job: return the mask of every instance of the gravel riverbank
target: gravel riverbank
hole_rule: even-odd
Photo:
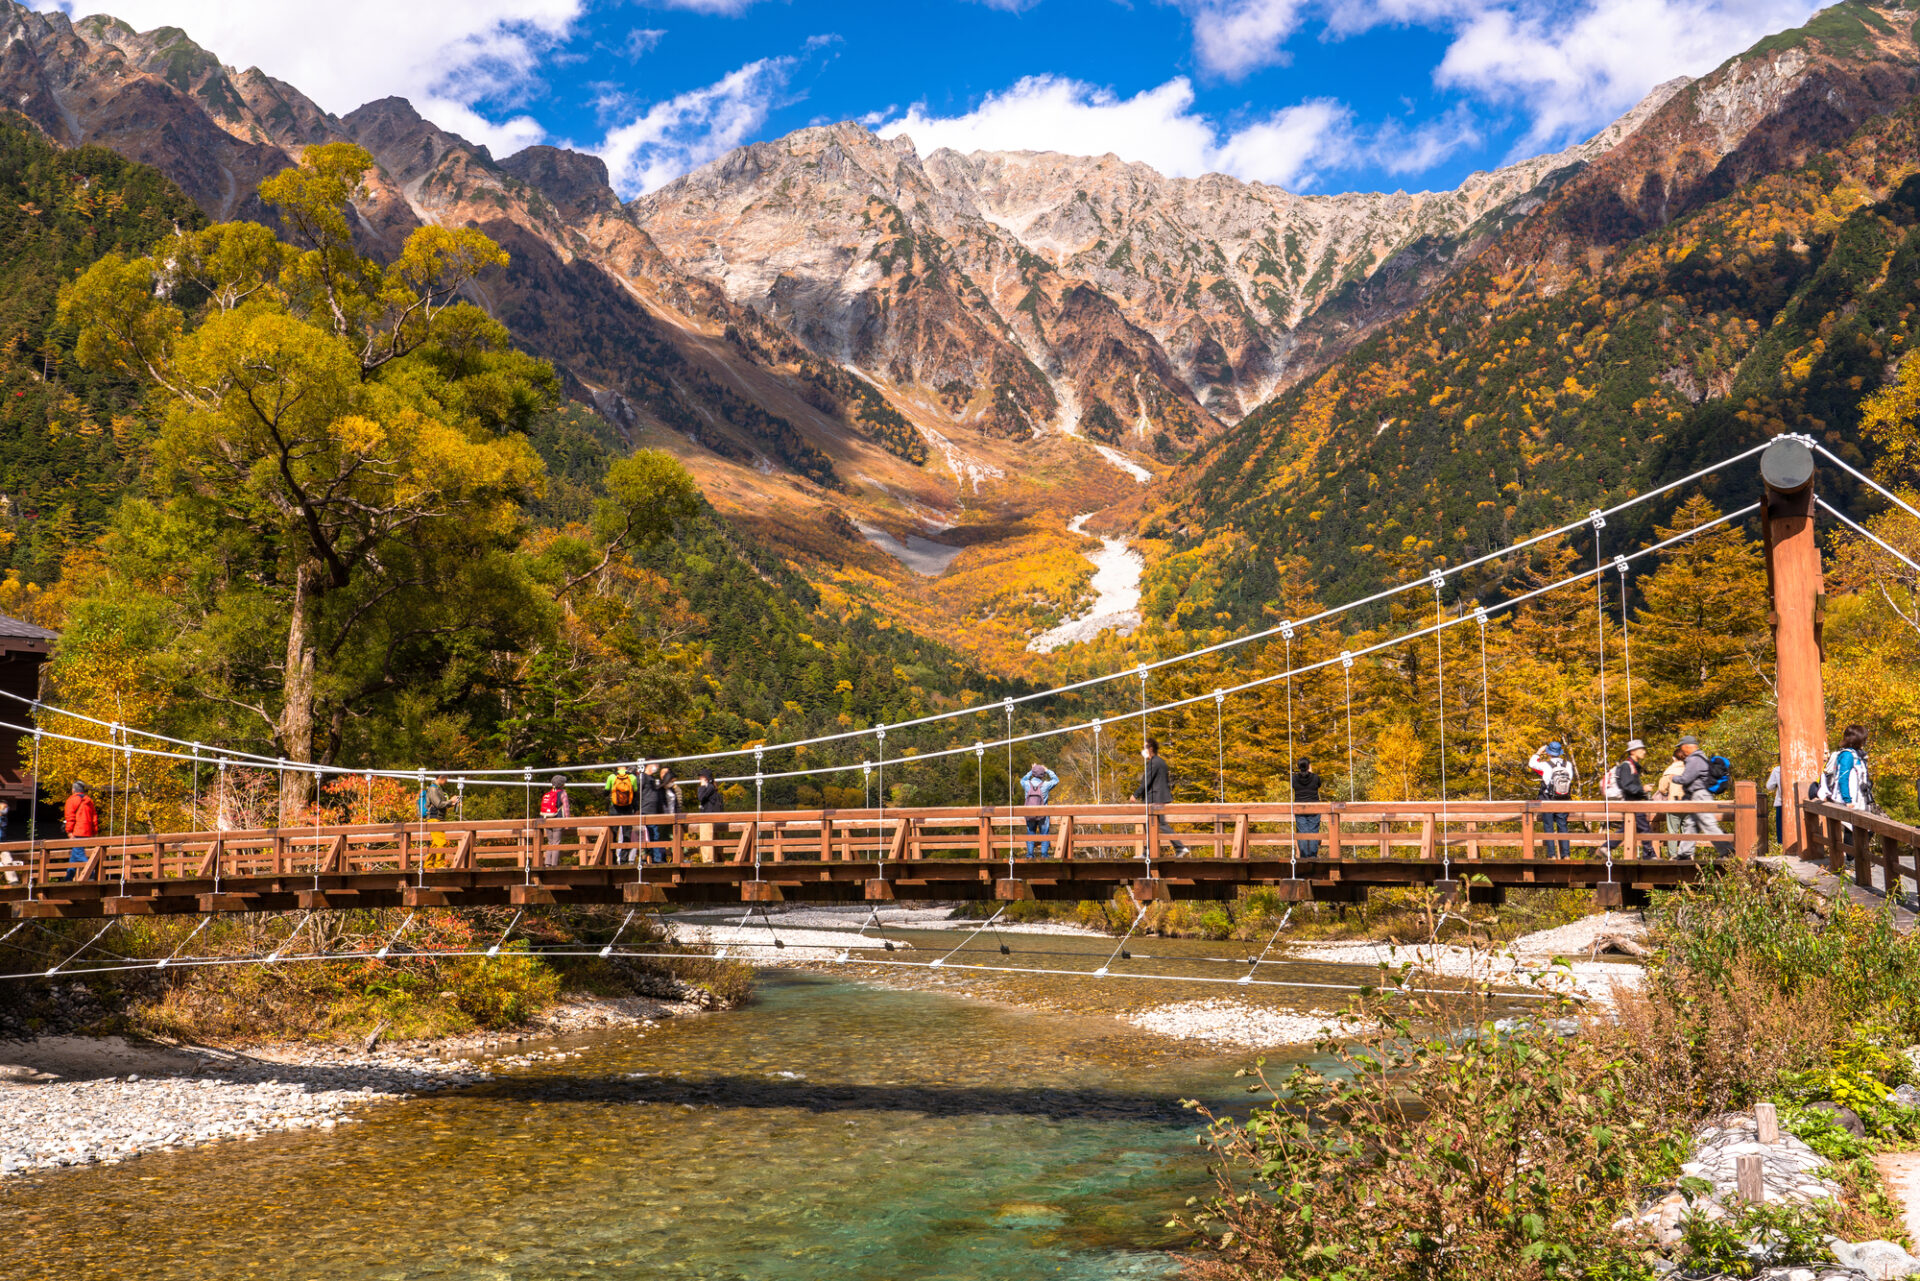
[[[363,1050],[333,1046],[271,1045],[241,1051],[135,1042],[116,1037],[47,1036],[28,1040],[0,1040],[0,1179],[77,1166],[117,1163],[140,1153],[182,1149],[283,1131],[351,1124],[362,1108],[483,1081],[495,1071],[568,1056],[570,1051],[527,1044],[545,1036],[619,1027],[646,1030],[665,1019],[698,1012],[698,1006],[643,998],[590,998],[555,1007],[530,1029]]]

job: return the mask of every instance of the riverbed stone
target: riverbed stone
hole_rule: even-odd
[[[1888,1281],[1920,1274],[1920,1262],[1895,1243],[1883,1240],[1849,1243],[1833,1237],[1828,1245],[1839,1263],[1857,1270],[1873,1281]]]

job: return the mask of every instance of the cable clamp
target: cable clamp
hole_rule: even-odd
[[[1294,636],[1295,630],[1293,623],[1289,620],[1283,620],[1279,625],[1279,630],[1283,638],[1288,641],[1292,640]]]
[[[875,727],[876,739],[883,743],[886,737],[887,728],[883,723]]]
[[[985,749],[984,744],[977,740],[974,746],[974,750],[977,757],[983,757]]]
[[[1149,669],[1147,665],[1141,663],[1136,670],[1136,674],[1143,685],[1147,682],[1149,675]]]
[[[1596,530],[1604,528],[1606,524],[1606,518],[1603,512],[1599,509],[1591,509],[1589,515],[1589,521],[1592,527]]]
[[[1216,705],[1222,705],[1226,696],[1225,691],[1221,689],[1216,689],[1213,694]]]
[[[1437,596],[1443,589],[1445,585],[1445,572],[1439,569],[1433,569],[1429,575],[1429,582]]]
[[[1613,559],[1613,566],[1621,577],[1624,579],[1628,571],[1628,563],[1627,558],[1623,555],[1616,555]]]
[[[1344,650],[1340,652],[1340,657],[1343,669],[1351,670],[1355,661],[1353,655],[1348,651]]]
[[[1476,605],[1473,610],[1473,617],[1483,631],[1487,627],[1489,620],[1488,614],[1484,606],[1480,605]]]

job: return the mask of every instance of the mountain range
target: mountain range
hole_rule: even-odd
[[[1217,175],[1175,180],[1112,156],[934,151],[845,122],[743,147],[632,202],[621,201],[597,156],[542,146],[499,160],[389,97],[338,117],[259,69],[235,70],[173,27],[141,33],[108,16],[72,21],[0,0],[0,91],[12,108],[60,146],[102,145],[163,172],[210,218],[269,218],[254,189],[317,142],[356,141],[379,163],[356,207],[359,236],[378,253],[424,223],[476,226],[508,249],[512,263],[476,286],[479,300],[628,446],[663,444],[686,459],[718,510],[771,542],[814,582],[882,604],[904,621],[1018,649],[1027,636],[1085,602],[1085,574],[1035,573],[1034,561],[1077,561],[1085,539],[1062,528],[1073,513],[1104,509],[1091,528],[1144,533],[1162,585],[1153,599],[1227,617],[1256,617],[1280,556],[1306,555],[1331,590],[1382,573],[1374,550],[1415,535],[1462,556],[1597,497],[1663,478],[1691,457],[1765,428],[1720,414],[1738,387],[1764,379],[1750,358],[1799,289],[1826,270],[1845,221],[1830,200],[1718,274],[1771,273],[1722,306],[1701,295],[1700,239],[1735,222],[1760,188],[1825,162],[1859,189],[1853,211],[1886,203],[1912,165],[1901,131],[1920,63],[1907,7],[1849,0],[1691,80],[1672,80],[1585,144],[1473,175],[1451,192],[1301,195]],[[1203,551],[1238,566],[1232,587],[1204,592],[1169,567]],[[960,552],[945,575],[929,576],[884,550],[912,537]],[[1590,369],[1600,335],[1629,358]],[[1819,421],[1845,437],[1844,413]]]

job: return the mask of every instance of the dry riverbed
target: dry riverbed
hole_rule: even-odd
[[[351,1124],[362,1107],[484,1081],[496,1070],[569,1056],[569,1051],[527,1045],[538,1037],[617,1027],[646,1030],[664,1019],[700,1012],[697,1006],[639,998],[572,1001],[549,1012],[536,1027],[515,1033],[481,1035],[368,1049],[286,1044],[231,1050],[69,1035],[0,1042],[0,1178],[76,1166],[115,1163],[141,1153],[186,1148],[282,1131]]]

